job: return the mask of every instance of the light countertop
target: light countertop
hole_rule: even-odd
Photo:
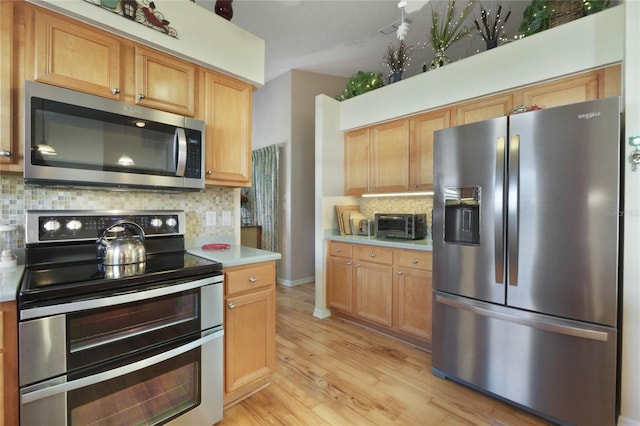
[[[340,235],[333,231],[327,231],[325,235],[325,240],[338,241],[353,243],[381,246],[395,248],[400,248],[416,250],[432,251],[432,239],[430,234],[425,239],[413,240],[394,239],[384,238],[379,238],[367,236],[353,235]]]
[[[224,267],[229,267],[267,261],[278,260],[282,257],[280,253],[273,252],[249,247],[232,244],[229,249],[217,250],[203,250],[201,246],[192,248],[187,248],[187,252],[191,254],[211,260],[217,261],[222,263]]]
[[[0,268],[0,302],[12,301],[16,300],[17,292],[21,282],[24,271],[24,264],[19,264],[19,265],[10,267]]]

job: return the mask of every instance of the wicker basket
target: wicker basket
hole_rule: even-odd
[[[584,16],[583,11],[583,0],[551,0],[550,3],[554,10],[549,19],[549,28],[551,28],[566,23]]]

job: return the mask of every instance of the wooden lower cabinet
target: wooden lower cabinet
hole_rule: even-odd
[[[224,403],[225,407],[232,405],[268,385],[268,377],[275,368],[275,261],[270,261],[224,269],[225,279],[225,370]]]
[[[17,328],[17,322],[16,301],[0,303],[0,425],[5,426],[17,426],[19,417],[18,380]]]
[[[334,314],[366,325],[383,332],[405,340],[430,350],[431,338],[432,286],[432,253],[428,251],[392,248],[372,245],[331,241],[328,244],[327,269],[327,305]]]
[[[431,342],[432,314],[432,252],[409,250],[394,250],[394,327],[399,330]]]

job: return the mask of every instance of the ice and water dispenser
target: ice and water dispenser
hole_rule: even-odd
[[[444,219],[444,242],[449,243],[471,245],[480,245],[480,221],[481,187],[448,187],[444,189],[445,210]]]

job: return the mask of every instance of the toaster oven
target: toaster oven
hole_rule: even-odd
[[[428,233],[426,214],[411,214],[401,213],[395,214],[385,213],[376,213],[374,217],[375,227],[375,236],[381,238],[392,238],[412,240],[426,238]]]

